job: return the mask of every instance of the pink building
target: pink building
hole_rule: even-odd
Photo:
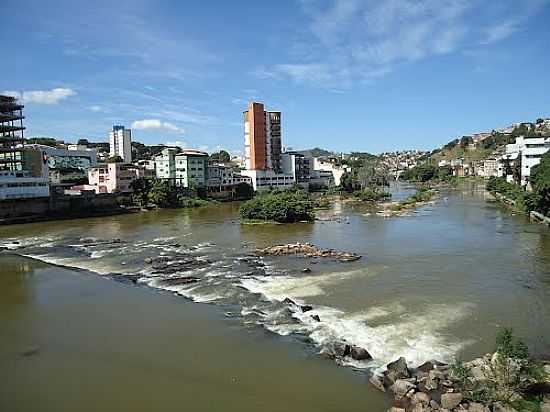
[[[84,186],[86,190],[95,190],[96,193],[130,193],[133,191],[131,186],[132,182],[143,175],[139,168],[133,165],[117,163],[109,163],[89,169],[88,174],[89,185]]]

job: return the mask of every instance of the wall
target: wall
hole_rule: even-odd
[[[30,201],[22,199],[5,200],[0,202],[0,224],[18,223],[42,220],[47,220],[59,218],[78,217],[92,216],[126,212],[120,206],[118,200],[118,196],[107,194],[96,195],[90,194],[84,194],[80,196],[52,195],[52,198],[41,198]]]

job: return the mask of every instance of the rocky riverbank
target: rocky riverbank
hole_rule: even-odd
[[[262,256],[279,256],[296,255],[311,258],[330,258],[342,262],[349,262],[359,260],[363,256],[350,252],[339,251],[332,249],[321,249],[309,243],[296,243],[292,244],[278,245],[257,249],[255,254]]]
[[[538,363],[539,374],[528,373],[523,367],[529,361],[517,359],[504,359],[495,352],[462,364],[450,365],[436,361],[428,361],[414,369],[409,368],[404,357],[389,364],[383,374],[371,376],[370,383],[387,394],[391,407],[387,412],[433,412],[438,411],[507,412],[533,411],[550,412],[550,364]]]

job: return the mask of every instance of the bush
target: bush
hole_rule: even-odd
[[[295,188],[284,190],[275,190],[258,194],[255,198],[245,202],[240,209],[240,214],[241,218],[249,220],[255,220],[274,221],[280,223],[292,223],[302,221],[310,221],[314,220],[314,203],[308,193],[300,189]]]
[[[525,343],[514,336],[512,328],[503,328],[497,332],[495,352],[490,361],[485,362],[482,379],[473,379],[470,374],[470,369],[460,362],[456,361],[451,367],[452,376],[458,383],[459,387],[466,399],[477,402],[489,403],[494,402],[501,402],[514,405],[519,410],[535,410],[540,402],[536,394],[528,394],[530,389],[543,382],[546,378],[544,371],[540,364],[530,359],[528,349]]]
[[[532,210],[538,210],[540,207],[541,200],[538,194],[525,192],[522,187],[514,183],[510,183],[501,177],[491,177],[488,181],[486,187],[487,190],[493,193],[498,193],[507,198],[514,201],[517,209],[525,212],[529,212]]]
[[[367,189],[362,189],[364,190],[354,192],[353,195],[357,198],[363,201],[368,202],[373,202],[382,201],[392,197],[391,193],[379,190]]]

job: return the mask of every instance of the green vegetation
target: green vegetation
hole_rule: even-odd
[[[406,170],[401,176],[402,179],[413,182],[425,183],[428,182],[451,182],[455,180],[455,177],[453,176],[451,167],[447,166],[439,167],[429,163],[425,163]]]
[[[367,153],[355,153],[357,159],[346,162],[351,166],[351,172],[346,172],[342,175],[340,185],[341,189],[349,193],[368,190],[376,192],[380,192],[380,188],[388,185],[389,177],[389,171],[387,166],[377,157]]]
[[[314,202],[316,210],[317,209],[330,209],[331,205],[331,199],[325,194],[323,194],[315,198],[315,202]]]
[[[547,216],[550,212],[550,152],[547,152],[542,158],[540,163],[532,169],[530,178],[534,196],[530,199],[534,204],[533,209]]]
[[[26,143],[29,144],[37,144],[54,147],[57,147],[58,143],[59,144],[65,143],[63,141],[59,141],[54,138],[46,137],[32,137],[34,138],[30,138],[26,139]]]
[[[216,162],[225,163],[230,162],[231,158],[230,154],[226,151],[225,150],[221,150],[218,152],[212,153],[210,156],[210,160],[214,162]]]
[[[353,196],[362,201],[367,202],[375,202],[384,201],[391,198],[391,193],[382,190],[376,189],[371,189],[367,188],[365,189],[353,192]]]
[[[142,143],[133,141],[131,144],[132,148],[132,155],[134,160],[143,160],[152,159],[156,155],[160,154],[162,150],[167,147],[163,145],[153,145],[149,146]],[[108,144],[106,149],[109,150]],[[93,144],[96,145],[101,145],[99,144]]]
[[[257,194],[254,198],[244,203],[240,209],[240,217],[245,220],[266,221],[271,221],[279,223],[293,223],[303,221],[313,221],[315,217],[314,210],[315,205],[309,194],[300,188],[294,187],[295,188],[284,190],[273,190]]]
[[[400,211],[413,208],[419,203],[427,202],[431,200],[436,192],[427,188],[421,188],[416,191],[416,193],[410,196],[406,199],[395,204],[390,207],[394,211]]]
[[[514,202],[514,206],[517,210],[528,213],[533,210],[544,212],[548,207],[548,203],[543,202],[541,195],[535,191],[536,192],[527,192],[519,185],[507,182],[503,177],[491,177],[488,181],[486,187],[487,190],[492,193],[497,193]]]
[[[249,184],[244,182],[241,182],[235,186],[235,199],[242,200],[246,200],[251,199],[254,195],[254,191],[253,187]]]
[[[159,179],[137,179],[131,184],[134,191],[132,197],[133,203],[142,207],[146,207],[153,205],[159,208],[192,208],[206,205],[211,202],[201,198],[196,191],[184,188],[173,187],[168,181]]]
[[[540,411],[541,394],[537,394],[535,388],[539,385],[544,383],[547,377],[542,366],[530,358],[527,346],[523,341],[515,337],[511,328],[503,328],[497,332],[495,352],[491,359],[487,359],[482,366],[476,366],[480,369],[475,378],[471,373],[473,368],[468,367],[461,362],[457,361],[451,366],[451,372],[454,379],[458,382],[460,390],[466,399],[487,404],[497,402],[501,402],[512,406],[518,410],[525,411]]]
[[[107,163],[123,163],[124,161],[121,156],[116,155],[118,156],[112,156],[107,159],[106,160]]]

